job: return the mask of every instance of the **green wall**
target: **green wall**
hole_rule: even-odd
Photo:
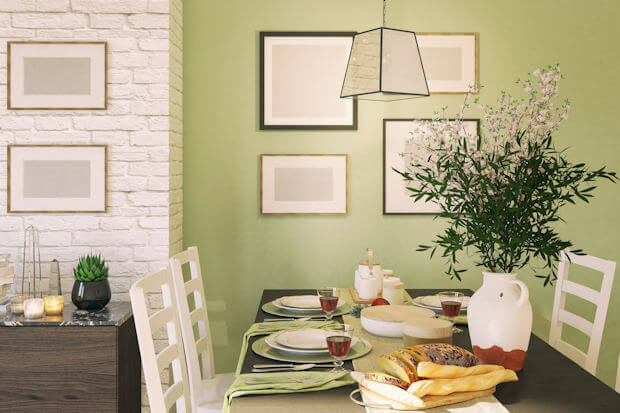
[[[218,371],[233,370],[244,331],[253,320],[262,288],[312,288],[322,284],[351,285],[355,266],[366,247],[373,247],[385,268],[393,268],[409,288],[477,288],[481,283],[480,269],[472,269],[461,284],[442,275],[443,262],[414,252],[416,244],[429,240],[442,224],[427,216],[382,216],[382,118],[428,117],[445,104],[456,112],[463,96],[441,96],[389,103],[360,101],[358,131],[259,131],[258,47],[260,30],[329,30],[358,31],[379,26],[381,0],[238,0],[220,1],[186,0],[184,6],[184,122],[184,230],[185,244],[199,246],[206,282]],[[494,100],[501,88],[513,88],[515,79],[540,66],[559,62],[566,77],[562,85],[563,93],[574,105],[569,119],[556,136],[560,146],[569,146],[573,158],[620,171],[619,119],[616,100],[620,94],[617,71],[620,61],[617,43],[620,33],[616,19],[620,10],[618,1],[529,0],[496,2],[481,0],[469,1],[395,0],[389,1],[388,26],[427,32],[477,32],[479,36],[479,76],[485,87],[480,97],[484,101]],[[259,157],[261,153],[349,153],[349,216],[260,216],[259,211]],[[603,183],[593,203],[565,209],[562,234],[593,255],[613,260],[620,260],[619,187]],[[613,387],[618,358],[620,273],[611,296],[597,376]],[[554,292],[525,271],[519,275],[530,287],[535,316],[534,332],[547,339]],[[575,279],[598,288],[600,276],[578,272]],[[585,303],[570,303],[588,318],[592,312]]]

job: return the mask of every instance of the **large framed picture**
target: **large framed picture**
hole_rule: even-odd
[[[106,42],[8,42],[7,57],[7,107],[12,110],[25,109],[68,109],[72,110],[85,109],[106,109]]]
[[[441,212],[441,208],[434,202],[426,202],[422,200],[413,203],[412,192],[406,188],[416,183],[406,180],[394,170],[405,171],[409,163],[407,154],[420,149],[416,144],[416,135],[413,131],[425,127],[432,119],[384,119],[383,127],[383,215],[392,215],[436,214]],[[468,133],[479,135],[479,119],[464,119],[463,123]]]
[[[260,158],[260,204],[261,214],[266,215],[304,214],[309,215],[347,215],[347,155],[343,154],[333,155],[314,154],[310,155],[288,154],[263,154]]]
[[[103,145],[9,145],[7,163],[8,213],[75,212],[106,212],[106,173],[107,147]]]
[[[416,33],[417,39],[430,93],[435,94],[460,94],[467,93],[471,87],[478,84],[478,52],[477,37],[475,33]]]
[[[353,38],[355,32],[260,32],[260,129],[357,129],[357,100],[353,98],[341,99],[340,95]]]

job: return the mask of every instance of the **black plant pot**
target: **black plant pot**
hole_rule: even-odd
[[[75,280],[72,291],[72,301],[76,306],[77,308],[85,310],[98,310],[104,308],[109,302],[111,298],[111,291],[108,280],[106,279],[101,281],[85,282]]]

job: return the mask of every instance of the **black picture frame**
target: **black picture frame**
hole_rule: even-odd
[[[431,121],[434,119],[428,118],[383,118],[383,147],[382,151],[383,155],[382,164],[383,186],[382,190],[383,196],[383,215],[436,215],[440,212],[388,212],[387,208],[386,178],[387,180],[386,171],[386,138],[387,140],[386,132],[387,122],[402,122],[425,121]],[[477,133],[480,137],[480,118],[464,118],[463,121],[477,122]],[[446,120],[457,120],[453,118],[443,119]]]
[[[265,124],[265,38],[270,37],[350,37],[352,40],[356,32],[340,31],[260,31],[260,69],[259,73],[260,93],[259,101],[260,121],[260,130],[357,130],[358,118],[358,105],[357,98],[353,98],[353,111],[351,124],[335,125],[327,125],[313,124],[309,125],[299,124]],[[344,71],[341,78],[344,79]]]

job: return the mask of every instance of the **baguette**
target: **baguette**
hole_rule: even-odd
[[[398,378],[403,381],[409,384],[415,380],[416,374],[415,369],[410,368],[406,363],[402,361],[398,358],[390,354],[379,356],[378,363],[382,370],[388,374]]]
[[[406,390],[410,384],[396,377],[394,377],[385,373],[377,371],[368,371],[365,375],[366,380],[387,384],[394,385],[398,387],[402,388]]]
[[[493,387],[502,382],[517,381],[518,377],[514,371],[507,369],[503,369],[480,375],[466,377],[454,379],[441,379],[421,380],[411,384],[407,392],[420,398],[429,395],[447,395],[456,392],[462,392],[486,390]]]
[[[466,367],[436,364],[431,362],[421,362],[417,364],[417,376],[421,378],[427,378],[450,379],[485,374],[490,372],[504,369],[502,366],[486,364],[488,365],[479,365],[470,367]]]
[[[472,353],[464,349],[454,345],[442,343],[433,343],[407,347],[406,346],[403,350],[413,355],[417,363],[425,361],[443,365],[455,365],[465,367],[469,367],[480,364],[480,360]]]

